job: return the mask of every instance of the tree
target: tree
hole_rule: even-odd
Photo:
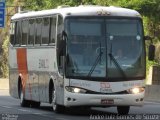
[[[156,13],[160,13],[160,4],[159,0],[114,0],[114,3],[113,0],[112,0],[111,4],[127,8],[134,9],[140,12],[142,15],[144,19],[145,25],[148,29],[147,29],[146,33],[148,33],[152,36],[156,37],[160,39],[160,34],[158,34],[160,31],[160,25],[159,27],[160,21],[160,15]]]

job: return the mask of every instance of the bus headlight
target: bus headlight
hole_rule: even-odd
[[[67,86],[65,87],[68,92],[77,93],[86,93],[86,90],[81,88],[73,87]]]
[[[142,87],[134,87],[136,88],[132,88],[126,91],[130,94],[137,94],[142,92],[146,89]]]

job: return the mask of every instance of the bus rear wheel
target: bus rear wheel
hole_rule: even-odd
[[[117,106],[117,108],[118,114],[123,115],[127,115],[129,113],[130,107],[131,106]]]
[[[57,113],[63,113],[65,108],[64,106],[60,105],[59,106],[56,102],[56,92],[54,88],[53,90],[52,94],[53,92],[52,99],[52,103],[53,111]]]
[[[31,102],[31,107],[35,108],[39,108],[40,106],[40,102],[32,101]]]
[[[22,85],[21,84],[20,91],[20,105],[23,107],[29,107],[30,105],[30,101],[26,100],[25,101],[24,94],[22,89]]]

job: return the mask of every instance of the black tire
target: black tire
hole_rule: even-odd
[[[31,107],[35,108],[39,108],[40,106],[40,102],[32,101],[31,102]]]
[[[57,113],[64,113],[65,109],[65,107],[61,105],[56,104],[55,108],[52,109]]]
[[[24,94],[22,89],[22,85],[20,85],[20,92],[19,90],[20,96],[20,103],[21,107],[30,107],[30,101],[26,100],[25,101]]]
[[[91,108],[86,106],[73,106],[71,107],[72,106],[66,108],[66,112],[70,114],[82,115],[87,114],[90,112]]]
[[[52,98],[53,94],[53,82],[54,81],[50,80],[49,87],[49,102],[51,105],[52,102],[52,100],[53,96]]]
[[[117,110],[119,115],[127,115],[129,113],[130,107],[131,106],[117,106]]]
[[[64,113],[65,107],[61,105],[58,105],[56,102],[56,96],[55,89],[53,89],[52,95],[53,93],[52,98],[52,103],[53,111],[57,113]]]

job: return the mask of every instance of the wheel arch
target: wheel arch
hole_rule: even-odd
[[[22,85],[22,80],[21,75],[19,75],[18,80],[18,96],[20,99],[20,92],[22,88],[21,89]]]
[[[49,103],[52,103],[52,98],[53,92],[52,94],[54,87],[54,83],[52,78],[50,78],[49,85]]]

